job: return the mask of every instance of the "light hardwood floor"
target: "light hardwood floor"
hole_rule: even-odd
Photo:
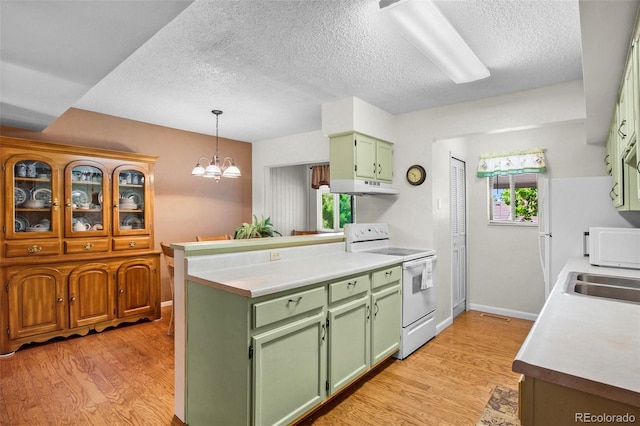
[[[173,338],[166,333],[171,308],[163,308],[163,320],[126,326],[79,338],[64,339],[23,347],[12,356],[0,359],[0,425],[182,425],[180,421],[173,417]],[[453,324],[404,361],[390,360],[303,421],[301,425],[475,425],[494,386],[500,384],[517,389],[518,374],[511,372],[511,363],[533,322],[516,319],[507,320],[473,311],[463,313]]]

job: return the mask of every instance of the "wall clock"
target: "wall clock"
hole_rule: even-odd
[[[418,165],[413,165],[408,168],[406,175],[407,180],[410,184],[415,186],[420,185],[425,182],[426,176],[426,171],[422,166]]]

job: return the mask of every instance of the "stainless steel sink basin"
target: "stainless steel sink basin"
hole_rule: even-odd
[[[628,287],[640,289],[640,279],[627,278],[603,275],[584,273],[575,273],[575,280],[585,282],[601,284],[606,285],[612,285],[624,287]]]
[[[640,304],[640,279],[626,278],[604,275],[574,272],[569,275],[565,291],[565,293],[604,298],[624,302]]]

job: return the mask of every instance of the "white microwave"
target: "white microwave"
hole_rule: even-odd
[[[640,228],[624,228],[594,227],[589,229],[589,262],[593,265],[625,268],[640,269]]]

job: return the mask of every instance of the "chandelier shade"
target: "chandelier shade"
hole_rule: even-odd
[[[221,177],[228,178],[236,178],[241,177],[240,169],[237,167],[232,157],[225,157],[221,162],[219,154],[219,145],[218,126],[219,116],[224,112],[220,110],[213,110],[212,112],[216,117],[216,148],[215,153],[211,160],[204,156],[199,158],[191,173],[193,176],[209,178],[213,178],[218,182]]]

